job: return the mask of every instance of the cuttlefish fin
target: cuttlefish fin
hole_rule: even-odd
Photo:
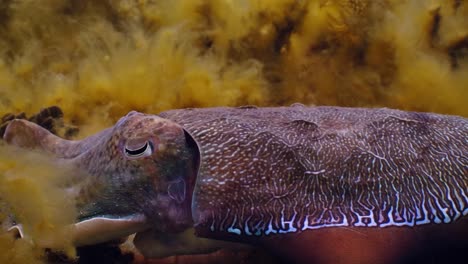
[[[63,139],[53,134],[49,131],[38,125],[32,122],[20,119],[16,119],[11,121],[10,122],[5,131],[3,138],[7,143],[24,148],[37,149],[43,150],[51,153],[60,158],[72,158],[77,156],[88,149],[90,147],[95,144],[95,141],[109,130],[105,130],[95,135],[79,141],[69,140]]]
[[[138,215],[133,215],[122,218],[102,217],[95,217],[76,223],[73,230],[73,244],[76,246],[92,245],[105,242],[117,240],[123,237],[126,237],[137,232],[140,232],[149,228],[145,215],[136,214]]]

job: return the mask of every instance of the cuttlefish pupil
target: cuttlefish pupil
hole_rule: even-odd
[[[141,142],[141,140],[136,139],[138,140],[129,140],[125,146],[124,148],[124,152],[127,158],[140,158],[150,156],[153,154],[154,150],[154,146],[152,142],[148,140]]]

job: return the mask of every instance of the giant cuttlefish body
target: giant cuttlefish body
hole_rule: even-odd
[[[436,241],[468,246],[468,224],[465,217],[468,213],[468,120],[462,117],[384,109],[324,107],[309,107],[294,105],[290,107],[267,108],[245,107],[170,110],[156,116],[132,112],[118,121],[115,126],[81,141],[65,141],[26,121],[15,120],[8,126],[4,137],[6,141],[19,146],[41,148],[74,165],[90,175],[93,185],[81,189],[79,203],[80,217],[77,227],[86,227],[76,240],[78,244],[92,244],[137,232],[136,244],[146,256],[158,255],[149,246],[158,233],[173,234],[193,227],[198,237],[260,244],[292,260],[300,262],[335,263],[392,263],[421,249],[421,245]]]

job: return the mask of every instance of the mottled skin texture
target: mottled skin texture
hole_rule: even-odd
[[[84,188],[81,197],[86,197],[80,205],[86,215],[123,215],[142,214],[150,220],[156,241],[158,232],[172,232],[186,228],[190,214],[186,199],[182,205],[173,202],[167,193],[169,183],[178,177],[186,178],[187,192],[191,194],[195,174],[197,179],[192,198],[191,215],[197,236],[259,244],[290,260],[307,263],[392,263],[400,261],[435,241],[440,241],[442,246],[452,243],[463,248],[468,244],[468,228],[465,216],[468,212],[468,136],[468,122],[466,118],[425,113],[408,112],[386,109],[371,109],[324,107],[307,107],[296,105],[291,107],[273,108],[246,107],[173,110],[159,114],[162,119],[153,116],[131,113],[118,122],[115,127],[71,147],[53,146],[54,152],[59,148],[67,159],[75,159],[92,149],[93,154],[79,159],[75,164],[96,177],[101,189]],[[176,136],[163,137],[173,152],[155,152],[156,157],[144,157],[135,165],[122,157],[120,139],[132,137],[144,130],[154,138],[177,130]],[[147,118],[168,121],[169,127],[150,127]],[[140,243],[150,244],[151,237],[146,231]],[[8,127],[5,139],[14,144],[15,133],[8,134]],[[153,255],[150,248],[142,251],[149,256]]]
[[[183,126],[200,146],[201,164],[193,199],[192,208],[196,231],[200,236],[238,241],[261,242],[305,262],[315,259],[320,262],[337,263],[333,255],[345,262],[376,263],[393,262],[427,239],[431,240],[432,227],[449,226],[459,234],[467,231],[465,216],[468,212],[468,122],[465,118],[425,113],[406,112],[387,109],[370,109],[323,107],[308,108],[300,105],[282,108],[225,108],[177,110],[160,113],[161,117],[169,119]],[[466,236],[451,236],[456,240],[464,237],[463,245],[467,245]],[[286,247],[277,241],[287,241],[292,247]]]

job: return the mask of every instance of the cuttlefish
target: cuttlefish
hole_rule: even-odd
[[[191,229],[196,237],[259,245],[290,261],[306,263],[394,263],[426,255],[443,248],[449,251],[468,247],[468,119],[462,117],[387,109],[324,107],[307,107],[296,104],[290,107],[259,108],[255,107],[190,109],[173,110],[152,115],[132,111],[107,130],[79,141],[63,140],[27,120],[14,120],[7,127],[4,138],[9,143],[23,147],[38,148],[51,154],[58,160],[72,164],[86,173],[90,183],[79,190],[76,244],[83,245],[103,242],[135,233],[135,244],[146,257],[160,256],[161,237],[178,239],[178,235]],[[195,242],[187,247],[196,247],[201,245]]]

